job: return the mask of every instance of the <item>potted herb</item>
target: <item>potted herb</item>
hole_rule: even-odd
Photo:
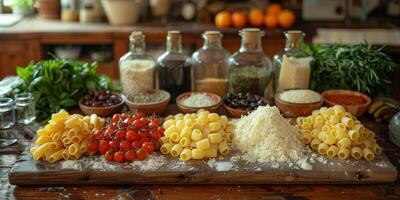
[[[35,5],[36,9],[37,8],[39,15],[39,17],[47,19],[58,19],[60,18],[61,6],[60,0],[36,0]]]
[[[11,6],[12,8],[13,13],[18,15],[22,15],[24,16],[29,15],[33,13],[33,7],[34,1],[32,0],[15,0]]]

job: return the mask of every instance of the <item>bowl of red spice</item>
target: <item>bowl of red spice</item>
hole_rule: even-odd
[[[322,95],[324,99],[325,105],[328,106],[341,105],[345,107],[348,112],[357,117],[361,117],[367,110],[369,106],[371,103],[371,98],[365,94],[358,92],[349,90],[335,89],[333,90],[328,90],[323,92]]]

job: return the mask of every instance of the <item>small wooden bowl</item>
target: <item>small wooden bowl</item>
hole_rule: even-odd
[[[189,97],[193,94],[196,93],[200,93],[198,92],[187,92],[179,95],[176,99],[178,110],[182,113],[194,113],[201,109],[207,110],[211,112],[217,112],[218,110],[218,109],[222,103],[222,100],[220,96],[216,94],[205,92],[200,92],[203,93],[210,97],[215,103],[214,105],[206,107],[190,107],[182,105],[181,101]]]
[[[371,103],[371,98],[368,96],[362,93],[354,91],[348,90],[337,89],[333,90],[328,90],[323,92],[322,95],[325,101],[325,105],[329,107],[336,105],[342,105],[348,112],[357,117],[361,117],[367,110],[369,106]],[[366,101],[365,103],[357,105],[345,105],[334,102],[327,99],[328,98],[325,97],[330,95],[336,95],[334,96],[341,95],[356,96],[361,97]]]
[[[235,118],[239,118],[243,115],[247,115],[249,113],[253,111],[251,110],[242,110],[233,108],[229,106],[224,103],[223,105],[224,107],[227,111],[231,117]]]
[[[84,97],[80,99],[79,104],[80,109],[82,112],[82,113],[86,115],[95,114],[101,117],[107,117],[111,116],[116,113],[120,113],[123,108],[123,106],[125,102],[125,96],[121,94],[113,93],[113,94],[117,95],[121,98],[121,102],[118,104],[112,106],[102,107],[97,107],[87,106],[83,104]]]
[[[158,115],[162,115],[170,101],[171,97],[170,93],[164,90],[160,90],[158,91],[167,94],[167,97],[163,100],[159,102],[151,103],[135,103],[131,101],[129,101],[128,97],[125,104],[129,107],[130,111],[137,111],[141,112],[146,115],[150,115],[154,113]]]
[[[280,93],[275,95],[275,103],[281,112],[285,117],[295,117],[306,116],[311,115],[312,111],[319,109],[323,104],[324,101],[322,97],[320,101],[312,103],[294,103],[283,101],[280,97]]]

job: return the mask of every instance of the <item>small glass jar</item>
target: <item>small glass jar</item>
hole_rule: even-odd
[[[21,93],[15,95],[15,106],[16,118],[16,122],[19,124],[28,124],[32,123],[35,119],[35,104],[34,99],[31,93]]]
[[[297,88],[309,88],[309,81],[311,73],[310,63],[313,58],[304,51],[301,47],[305,34],[301,31],[288,31],[284,33],[286,40],[286,44],[284,50],[276,54],[273,59],[274,89],[274,93],[278,93],[284,91],[282,90]]]
[[[192,55],[193,67],[194,82],[195,90],[201,92],[208,92],[217,94],[222,97],[225,95],[228,89],[228,79],[229,59],[230,53],[222,47],[221,41],[222,35],[219,31],[207,31],[202,34],[204,41],[204,45]]]
[[[231,93],[249,93],[258,95],[263,96],[265,95],[267,85],[270,83],[272,74],[272,65],[270,59],[263,53],[261,43],[261,38],[263,37],[264,33],[257,28],[247,28],[240,31],[241,38],[242,36],[241,46],[238,52],[236,52],[230,57],[229,80],[229,89]]]
[[[14,103],[12,99],[10,98],[0,98],[0,129],[7,129],[11,127],[15,124],[15,116]]]
[[[168,31],[167,41],[166,48],[166,52],[160,56],[157,60],[158,69],[159,75],[159,88],[168,91],[171,95],[171,102],[175,102],[177,96],[182,93],[191,91],[192,88],[191,83],[191,65],[192,67],[191,58],[182,53],[181,34],[179,31]]]
[[[145,36],[141,31],[136,31],[131,34],[130,39],[130,51],[122,57],[119,62],[120,79],[124,94],[128,95],[126,96],[132,95],[138,92],[149,91],[155,88],[156,63],[152,57],[146,53],[145,42]]]

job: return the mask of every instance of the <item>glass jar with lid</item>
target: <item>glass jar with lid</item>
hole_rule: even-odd
[[[149,91],[155,88],[156,64],[154,60],[151,56],[146,53],[145,44],[145,35],[139,31],[134,31],[130,36],[130,51],[122,57],[119,62],[120,80],[123,89],[123,93],[128,96],[136,93],[137,92]]]
[[[228,77],[229,59],[230,53],[222,47],[221,41],[222,35],[219,31],[207,31],[202,34],[204,41],[203,47],[199,49],[192,55],[193,67],[194,83],[194,87],[196,91],[214,93],[219,95],[224,96],[228,89]]]
[[[33,122],[36,119],[35,114],[35,104],[34,99],[31,93],[29,93],[25,92],[25,93],[16,94],[15,97],[15,106],[16,118],[16,122],[20,124],[29,124]]]
[[[11,127],[15,124],[15,108],[14,101],[10,98],[0,97],[0,129],[7,129]]]
[[[286,40],[286,44],[284,50],[276,54],[273,59],[274,77],[274,88],[276,93],[280,92],[287,89],[300,88],[309,88],[309,81],[311,72],[310,63],[313,58],[304,51],[301,46],[303,42],[305,35],[302,31],[288,31],[284,33]]]
[[[242,38],[240,50],[236,52],[230,57],[229,80],[229,89],[231,93],[247,93],[256,94],[262,96],[265,94],[267,85],[270,83],[272,74],[272,65],[270,59],[264,54],[262,50],[261,39],[263,37],[264,33],[257,28],[246,28],[239,32]]]
[[[175,98],[180,94],[186,92],[191,91],[191,67],[192,65],[190,57],[183,54],[182,50],[181,37],[181,33],[178,31],[168,31],[166,48],[166,52],[161,55],[157,60],[159,85],[159,88],[168,91],[171,95],[171,101],[175,103]]]

